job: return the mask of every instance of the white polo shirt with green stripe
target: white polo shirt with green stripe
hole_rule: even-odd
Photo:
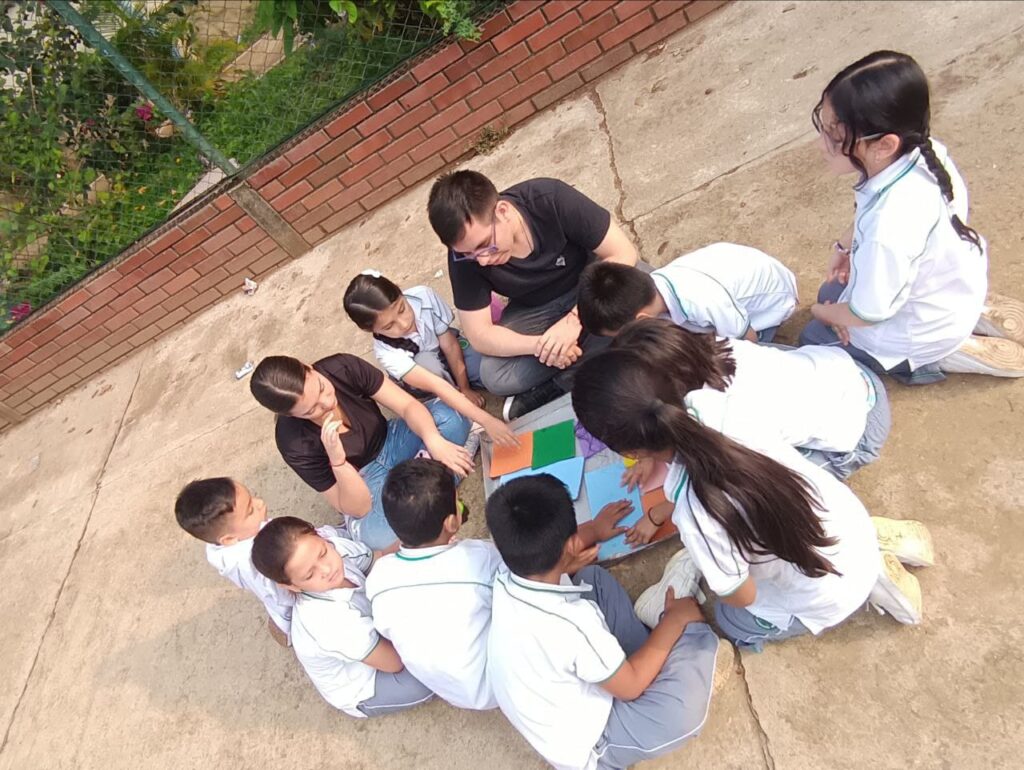
[[[480,540],[462,540],[453,544],[427,548],[402,548],[397,553],[379,559],[367,579],[366,588],[376,629],[392,642],[410,673],[440,697],[456,707],[479,710],[497,707],[486,671],[488,634],[490,629],[493,582],[502,560],[492,542]]]
[[[916,149],[855,189],[856,213],[850,264],[850,278],[839,300],[848,304],[852,313],[872,325],[849,328],[850,342],[890,369],[907,360],[912,370],[940,360],[955,351],[972,332],[981,313],[987,289],[987,254],[958,236],[950,221],[951,212],[967,223],[968,201],[966,185],[944,147],[933,138],[932,146],[951,177],[955,200],[948,207],[920,152]]]
[[[592,750],[602,735],[611,713],[613,697],[599,685],[613,677],[627,658],[596,604],[582,595],[592,588],[587,584],[575,585],[563,574],[559,585],[535,582],[513,574],[503,567],[495,580],[488,660],[488,669],[497,701],[504,715],[546,761],[557,768],[596,768],[596,757]]]

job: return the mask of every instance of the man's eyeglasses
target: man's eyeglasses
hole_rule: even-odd
[[[481,257],[491,255],[498,251],[498,247],[496,243],[496,216],[492,213],[492,232],[489,244],[469,252],[460,252],[453,249],[452,252],[454,262],[473,260],[477,260]]]

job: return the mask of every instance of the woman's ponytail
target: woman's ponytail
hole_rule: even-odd
[[[936,180],[947,206],[954,201],[954,193],[951,178],[947,170],[936,154],[932,145],[930,137],[925,137],[923,141],[916,144],[922,155],[929,170]],[[968,241],[981,250],[981,239],[977,232],[962,221],[957,214],[950,211],[951,223],[958,236],[963,240]]]
[[[611,349],[631,350],[647,361],[654,370],[673,376],[678,386],[686,392],[706,386],[724,392],[735,374],[735,362],[728,339],[719,339],[713,334],[688,331],[668,319],[656,318],[644,318],[626,324],[615,337],[610,345]]]

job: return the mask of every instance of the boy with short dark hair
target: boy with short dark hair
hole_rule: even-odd
[[[682,256],[649,274],[629,266],[604,262],[592,264],[583,271],[580,279],[578,305],[580,319],[585,329],[594,334],[613,337],[627,323],[640,318],[668,316],[677,324],[695,332],[712,332],[722,337],[747,339],[756,342],[770,342],[780,324],[791,315],[798,301],[795,277],[781,262],[755,248],[727,243],[716,243]]]
[[[487,502],[487,522],[506,567],[495,580],[487,667],[498,704],[507,718],[545,759],[557,768],[620,768],[673,751],[699,732],[706,718],[718,656],[728,664],[731,654],[718,655],[719,640],[707,625],[693,596],[675,596],[696,590],[696,577],[685,557],[673,557],[656,591],[663,595],[664,611],[649,631],[638,618],[626,592],[604,568],[586,565],[596,557],[595,543],[615,533],[618,511],[603,510],[597,519],[577,528],[572,502],[564,486],[552,476],[544,475],[515,479],[497,490]]]
[[[397,553],[381,558],[367,578],[366,588],[376,629],[391,641],[410,672],[433,692],[456,707],[479,710],[497,706],[486,672],[487,639],[490,626],[492,586],[501,558],[491,542],[479,540],[454,540],[465,518],[459,511],[453,475],[439,461],[415,457],[396,466],[389,474],[383,490],[383,510],[401,545]]]

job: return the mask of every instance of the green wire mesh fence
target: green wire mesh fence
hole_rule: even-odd
[[[20,321],[230,175],[239,172],[349,98],[450,33],[471,39],[477,30],[473,20],[501,3],[466,0],[89,0],[68,3],[21,0],[0,0],[0,333]],[[158,98],[147,98],[139,83],[153,87]]]

